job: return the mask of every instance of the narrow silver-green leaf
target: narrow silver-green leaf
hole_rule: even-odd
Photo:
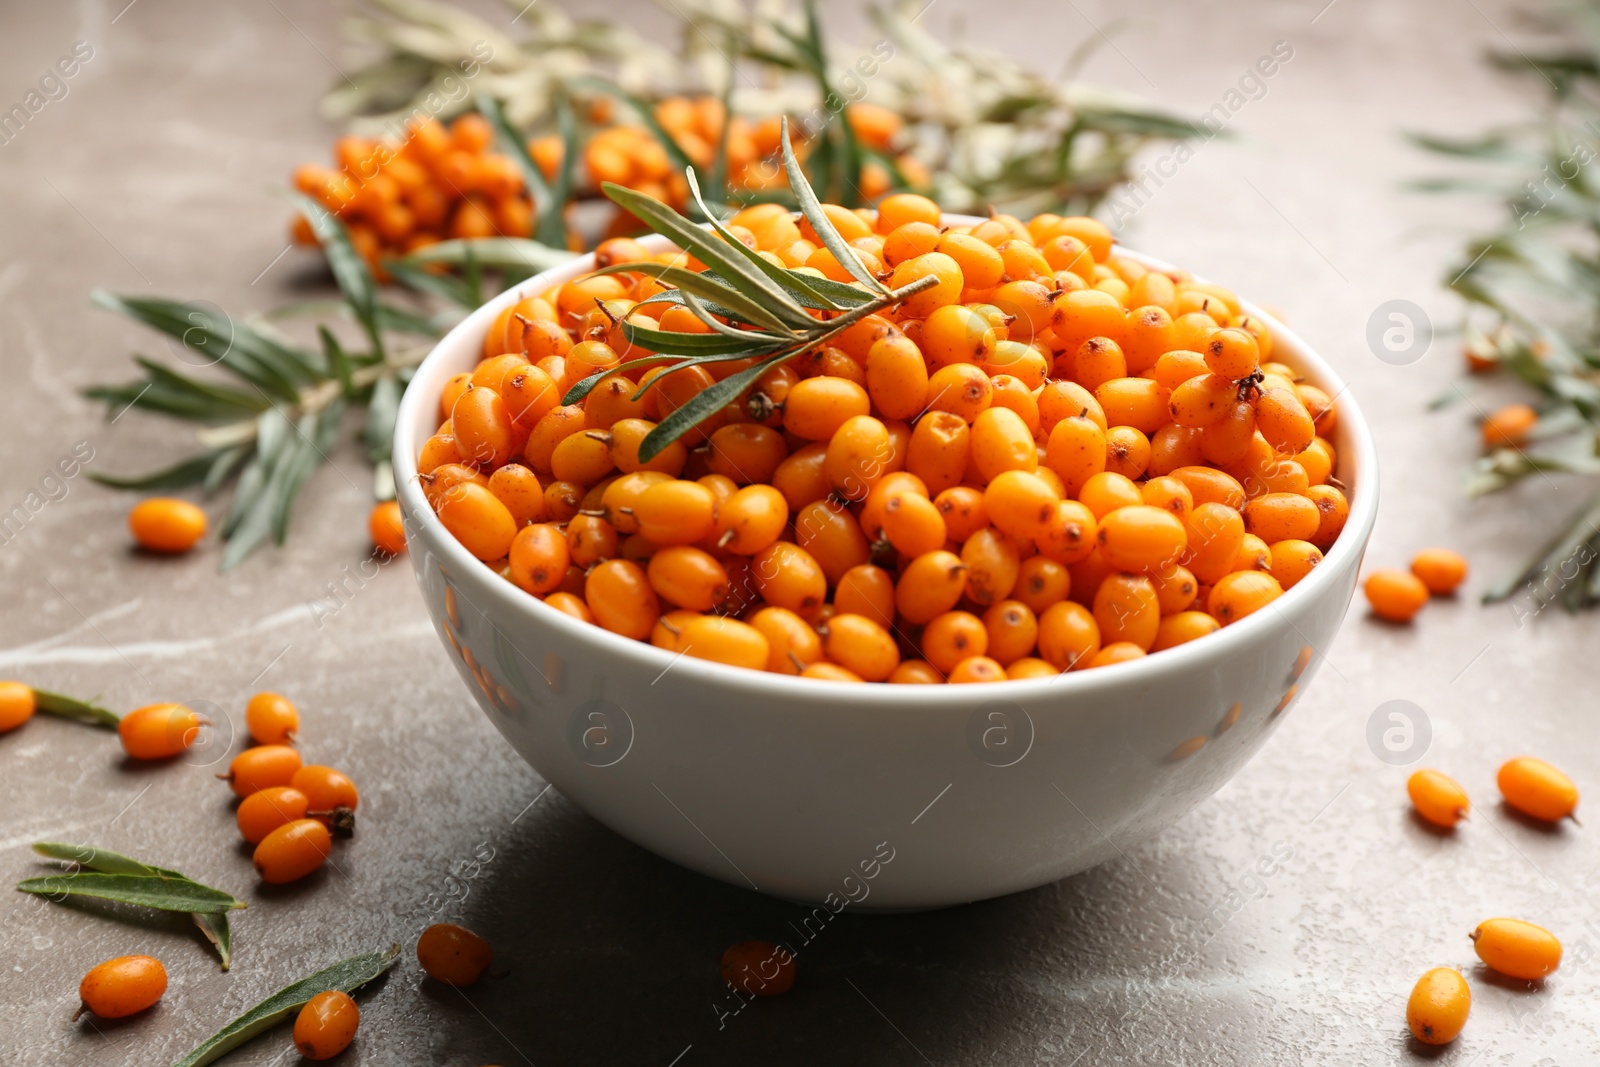
[[[788,342],[785,338],[756,331],[741,331],[738,337],[721,334],[689,333],[678,331],[666,331],[640,326],[624,319],[622,326],[624,336],[632,343],[656,353],[692,355],[724,353],[762,347],[772,347]]]
[[[205,937],[216,949],[220,958],[222,971],[227,971],[231,968],[232,940],[230,923],[226,912],[206,913],[191,913],[192,919]]]
[[[646,463],[688,430],[730,403],[749,385],[774,364],[791,357],[795,353],[782,353],[759,362],[753,366],[712,384],[667,416],[639,443],[639,459]]]
[[[59,897],[64,895],[89,897],[155,909],[188,913],[224,911],[247,906],[230,894],[192,881],[164,876],[88,871],[32,878],[18,883],[17,888],[26,893]]]
[[[460,267],[472,255],[484,268],[495,269],[520,267],[539,272],[550,269],[575,258],[577,254],[560,247],[552,247],[530,239],[506,237],[449,239],[423,247],[400,260],[409,265],[444,264]]]
[[[293,197],[321,245],[336,282],[359,320],[366,329],[376,351],[383,351],[376,311],[377,301],[377,287],[367,263],[356,250],[343,223],[319,203],[300,193],[292,193]]]
[[[686,268],[644,261],[617,264],[598,270],[594,274],[642,273],[688,293],[692,293],[726,309],[741,320],[793,338],[796,324],[769,310],[767,306],[722,282]],[[801,328],[815,327],[815,321],[795,304],[799,317],[806,319]]]
[[[174,489],[187,487],[204,481],[218,453],[208,451],[184,459],[172,466],[142,475],[126,476],[112,475],[97,471],[89,471],[88,475],[93,481],[112,488],[137,490]]]
[[[878,294],[887,294],[888,290],[860,261],[826,215],[816,194],[808,181],[794,152],[788,131],[788,119],[784,117],[781,124],[782,157],[789,182],[803,213],[824,245],[847,272]]]
[[[94,724],[114,728],[120,723],[120,716],[106,708],[57,693],[36,689],[34,693],[37,710]]]
[[[394,944],[384,951],[364,954],[348,958],[316,972],[278,991],[233,1020],[176,1063],[172,1067],[202,1067],[288,1018],[319,993],[335,989],[352,994],[386,972],[400,953],[400,945]]]
[[[32,845],[33,850],[41,856],[76,864],[84,868],[101,872],[140,875],[157,875],[162,873],[162,869],[151,866],[115,851],[95,847],[51,842],[37,842]]]
[[[562,405],[576,404],[583,400],[601,380],[618,373],[644,366],[654,366],[662,363],[664,354],[658,353],[647,357],[628,361],[594,373],[574,384],[562,398]],[[703,363],[731,362],[770,354],[773,349],[769,347],[732,350],[725,352],[687,356],[681,359],[672,360],[671,365],[675,370]],[[636,401],[657,384],[664,375],[653,378],[638,389],[630,399]],[[671,354],[665,354],[668,359]]]

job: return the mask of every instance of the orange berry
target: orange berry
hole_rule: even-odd
[[[1267,573],[1259,571],[1239,571],[1226,575],[1213,585],[1207,604],[1207,610],[1225,626],[1261,609],[1281,595],[1283,591],[1277,580]]]
[[[647,565],[647,574],[651,587],[665,601],[690,610],[702,612],[710,611],[723,601],[728,591],[728,574],[716,558],[701,549],[685,545],[665,546],[652,554]]]
[[[1270,563],[1270,572],[1285,590],[1291,588],[1310,573],[1323,560],[1323,553],[1316,546],[1305,540],[1293,539],[1280,541],[1269,545]]]
[[[290,785],[303,764],[300,753],[291,746],[283,744],[253,746],[238,754],[231,762],[227,773],[217,776],[229,782],[236,796],[247,797],[264,788]]]
[[[1411,572],[1394,569],[1379,569],[1368,575],[1363,587],[1373,613],[1389,621],[1400,623],[1409,622],[1426,603],[1430,594],[1427,586]]]
[[[1538,420],[1538,412],[1528,404],[1516,403],[1499,408],[1484,419],[1480,428],[1485,447],[1515,447],[1524,442]]]
[[[943,684],[945,680],[944,674],[923,660],[904,660],[896,667],[887,680],[888,684]]]
[[[1008,599],[993,603],[983,615],[983,623],[988,636],[986,654],[1007,668],[1009,674],[1011,665],[1018,660],[1031,655],[1036,646],[1039,626],[1035,612],[1026,604],[1017,599]]]
[[[830,661],[844,667],[869,683],[886,680],[899,663],[900,655],[893,636],[879,623],[863,615],[840,613],[832,616],[821,629],[824,653]]]
[[[1099,524],[1097,540],[1102,555],[1108,564],[1124,571],[1156,571],[1176,563],[1186,548],[1187,538],[1183,522],[1169,511],[1146,504],[1137,504],[1117,508],[1104,515]]]
[[[316,994],[300,1009],[293,1028],[293,1042],[297,1051],[307,1059],[320,1061],[332,1058],[347,1048],[353,1040],[359,1024],[359,1009],[353,999],[343,991],[331,990]]]
[[[1407,793],[1418,814],[1427,821],[1441,827],[1451,828],[1467,816],[1470,806],[1467,794],[1458,783],[1441,772],[1423,768],[1413,773],[1407,781]]]
[[[780,540],[757,553],[750,562],[760,594],[768,603],[791,610],[803,617],[812,615],[824,604],[827,588],[827,578],[821,565],[808,551],[794,543]]]
[[[1410,570],[1428,589],[1431,594],[1439,596],[1452,595],[1466,578],[1468,567],[1466,560],[1456,552],[1441,548],[1429,548],[1421,551],[1413,559]]]
[[[436,506],[436,513],[447,529],[469,552],[481,560],[494,561],[506,556],[518,531],[515,519],[503,503],[484,485],[468,482],[455,486],[443,493]]]
[[[291,742],[300,725],[298,712],[293,703],[279,694],[268,692],[261,692],[252,696],[247,705],[245,715],[247,729],[258,745],[279,745]]]
[[[1406,1015],[1408,1027],[1417,1041],[1430,1045],[1446,1045],[1456,1038],[1464,1027],[1470,1009],[1471,999],[1470,987],[1460,973],[1453,968],[1439,967],[1427,971],[1418,981],[1408,999]]]
[[[160,999],[167,987],[167,973],[159,960],[148,956],[125,956],[108,960],[93,967],[80,982],[79,995],[84,1009],[103,1019],[123,1018],[147,1009]]]
[[[244,839],[251,844],[259,844],[267,835],[280,826],[306,817],[310,804],[305,794],[289,786],[275,786],[259,790],[244,798],[236,811],[236,822]]]
[[[1118,641],[1104,646],[1087,664],[1087,668],[1095,668],[1109,666],[1144,658],[1147,652],[1136,643],[1125,641]]]
[[[630,560],[614,559],[596,565],[587,575],[584,586],[584,599],[599,625],[613,632],[638,640],[646,639],[660,614],[659,603],[644,570]]]
[[[321,822],[312,818],[303,818],[284,824],[269,832],[254,849],[253,863],[262,880],[270,884],[286,884],[303,878],[321,867],[331,850],[330,830]]]
[[[508,553],[512,582],[533,595],[543,595],[554,591],[561,585],[570,563],[570,552],[567,539],[557,527],[551,524],[537,524],[523,527],[514,537]]]
[[[749,618],[749,624],[767,638],[769,653],[766,669],[773,672],[794,675],[823,658],[821,639],[813,627],[797,614],[787,609],[769,606],[760,609]],[[892,594],[890,605],[892,612]]]
[[[1206,636],[1217,631],[1221,624],[1211,615],[1203,611],[1185,610],[1162,618],[1158,626],[1156,636],[1148,651],[1153,653]]]
[[[294,772],[289,784],[307,797],[310,811],[315,815],[340,811],[354,811],[359,804],[359,794],[352,780],[334,768],[318,765],[304,765]]]
[[[1510,977],[1531,981],[1541,980],[1558,969],[1563,953],[1560,941],[1547,930],[1529,922],[1508,918],[1495,918],[1482,923],[1469,934],[1478,957],[1489,967]]]
[[[1244,508],[1242,514],[1247,532],[1258,536],[1269,544],[1287,540],[1309,540],[1315,536],[1320,525],[1320,514],[1316,504],[1305,496],[1286,492],[1270,492],[1249,501]]]
[[[1515,758],[1502,765],[1497,773],[1497,784],[1508,805],[1532,818],[1553,822],[1572,816],[1578,803],[1578,791],[1571,779],[1546,761],[1524,756]]]
[[[201,727],[208,724],[200,715],[183,704],[163,703],[139,708],[123,717],[118,726],[119,737],[126,753],[130,758],[148,760],[167,758],[184,751],[198,738]]]
[[[785,401],[784,426],[789,432],[808,441],[828,441],[851,417],[869,414],[871,403],[867,390],[855,382],[840,377],[820,376],[801,380],[793,385]]]
[[[14,681],[0,681],[0,733],[4,733],[19,727],[32,717],[37,707],[37,699],[34,690],[23,683]]]
[[[846,668],[829,662],[817,662],[807,665],[800,673],[800,677],[812,679],[864,684],[864,680]]]
[[[1001,681],[1005,680],[1007,676],[1004,667],[994,660],[985,656],[972,656],[962,661],[948,674],[947,681],[951,684],[960,684]]]
[[[1081,604],[1069,601],[1061,601],[1051,606],[1040,616],[1038,647],[1040,657],[1062,672],[1077,667],[1086,667],[1101,647],[1101,638],[1097,622],[1089,610]]]
[[[750,996],[776,996],[788,992],[794,984],[796,973],[796,959],[787,949],[764,941],[749,940],[736,943],[725,950],[720,959],[720,972],[722,980],[735,991]]]
[[[962,546],[961,561],[965,568],[965,593],[972,601],[981,606],[987,606],[1008,597],[1015,585],[1020,566],[1020,551],[1017,543],[999,530],[991,527],[978,531]]]
[[[206,515],[198,506],[186,501],[170,498],[150,498],[137,503],[128,514],[128,524],[135,541],[143,548],[149,551],[171,554],[187,552],[203,537],[207,527]]]
[[[393,556],[404,552],[406,548],[405,530],[402,514],[398,503],[393,500],[377,503],[369,512],[368,523],[369,535],[373,545],[382,555]]]
[[[966,589],[966,565],[960,557],[946,550],[937,550],[917,557],[903,567],[896,585],[896,605],[898,613],[914,624],[922,625],[955,606]]]
[[[418,961],[428,975],[436,980],[458,987],[472,986],[479,980],[493,961],[493,949],[487,941],[472,931],[456,924],[438,923],[428,927],[419,938],[416,949]]]

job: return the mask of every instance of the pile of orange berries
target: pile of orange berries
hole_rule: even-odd
[[[477,369],[452,378],[442,393],[439,426],[417,461],[426,496],[445,526],[470,552],[555,609],[629,637],[697,657],[809,678],[907,683],[1028,678],[1127,661],[1207,635],[1266,606],[1318,565],[1348,519],[1347,496],[1335,479],[1334,402],[1272,356],[1272,335],[1228,290],[1115,255],[1109,230],[1091,218],[995,216],[978,224],[947,223],[930,199],[897,193],[872,210],[824,209],[864,265],[898,289],[930,274],[938,281],[884,314],[862,318],[823,347],[769,369],[743,395],[646,462],[638,446],[658,421],[746,362],[632,368],[603,377],[580,404],[560,404],[574,382],[650,353],[626,341],[624,320],[666,331],[707,331],[685,307],[638,303],[662,289],[647,275],[586,275],[510,306],[491,325]],[[846,282],[850,279],[806,223],[773,204],[738,211],[730,232],[776,264]],[[597,248],[599,265],[647,259],[699,266],[679,252],[652,253],[622,237]]]
[[[335,168],[310,163],[298,167],[293,176],[294,187],[319,203],[344,223],[355,248],[381,277],[381,259],[404,255],[446,238],[527,237],[532,233],[533,209],[519,165],[509,157],[492,150],[495,134],[488,120],[471,112],[455,119],[448,128],[432,117],[412,121],[403,140],[375,140],[351,136],[339,137],[334,146]],[[296,243],[311,245],[318,243],[308,221],[297,215],[290,230]]]
[[[1558,968],[1563,952],[1560,940],[1546,929],[1518,918],[1494,918],[1481,923],[1469,935],[1479,960],[1499,974],[1529,982],[1541,981]],[[1507,761],[1497,772],[1497,785],[1507,806],[1532,819],[1552,824],[1575,816],[1579,790],[1567,776],[1544,760],[1524,756]],[[1471,988],[1458,969],[1439,966],[1426,972],[1418,981],[1407,1002],[1407,1024],[1414,1037],[1423,1044],[1442,1045],[1453,1041],[1464,1028],[1471,1006]],[[1422,769],[1409,776],[1406,790],[1418,817],[1448,832],[1467,816],[1470,804],[1466,791],[1450,777],[1436,770]]]

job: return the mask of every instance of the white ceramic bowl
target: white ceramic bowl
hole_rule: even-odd
[[[510,584],[468,553],[435,518],[418,486],[414,457],[437,424],[438,400],[447,377],[475,366],[490,322],[504,306],[593,268],[587,256],[520,284],[479,309],[447,335],[420,367],[400,407],[393,459],[413,567],[435,627],[481,708],[534,769],[577,805],[625,837],[664,857],[718,879],[784,898],[866,910],[928,908],[992,897],[1048,883],[1100,863],[1170,825],[1215,791],[1250,758],[1312,676],[1347,609],[1377,510],[1376,452],[1363,417],[1331,368],[1293,333],[1251,306],[1272,328],[1275,352],[1338,400],[1338,476],[1353,489],[1348,524],[1320,567],[1270,606],[1210,636],[1132,663],[1038,680],[947,686],[858,685],[802,680],[678,656],[573,620]]]

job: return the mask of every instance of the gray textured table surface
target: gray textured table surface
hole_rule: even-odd
[[[1423,968],[1454,963],[1474,975],[1478,1001],[1466,1034],[1443,1063],[1570,1064],[1600,1061],[1600,917],[1591,901],[1595,829],[1541,832],[1498,811],[1491,778],[1500,759],[1523,750],[1552,755],[1582,783],[1600,782],[1591,676],[1595,620],[1542,616],[1527,625],[1468,596],[1432,606],[1411,630],[1374,625],[1355,607],[1313,688],[1244,773],[1178,825],[1113,864],[1035,891],[954,910],[901,917],[845,915],[804,952],[796,990],[718,1024],[716,956],[728,942],[781,931],[793,908],[682,871],[617,838],[550,791],[492,730],[445,662],[405,567],[388,568],[319,628],[310,605],[365,554],[366,475],[358,453],[344,447],[302,503],[289,545],[219,577],[214,553],[174,563],[130,554],[122,518],[131,500],[79,478],[0,548],[0,673],[130,706],[160,699],[208,700],[238,724],[247,694],[271,686],[300,702],[307,751],[346,768],[363,786],[363,833],[334,869],[287,890],[257,891],[208,756],[157,770],[124,767],[111,743],[72,724],[40,720],[0,740],[0,877],[35,874],[29,840],[94,840],[252,894],[237,924],[237,966],[225,976],[182,923],[135,925],[0,893],[0,1062],[167,1064],[241,1007],[326,960],[414,934],[437,915],[484,929],[500,953],[494,975],[465,996],[424,983],[410,956],[364,1008],[365,1027],[345,1062],[474,1064],[929,1063],[1403,1063],[1419,1058],[1403,1032],[1404,997]],[[1517,112],[1514,96],[1484,75],[1476,56],[1516,24],[1503,2],[1339,0],[1274,4],[1132,4],[1146,20],[1094,60],[1092,75],[1184,110],[1210,108],[1276,40],[1295,54],[1230,123],[1242,137],[1206,145],[1151,197],[1127,232],[1130,242],[1275,305],[1337,364],[1373,421],[1384,455],[1382,511],[1368,564],[1400,563],[1424,543],[1455,544],[1487,575],[1510,563],[1574,502],[1534,486],[1488,506],[1463,502],[1456,477],[1475,440],[1466,417],[1423,408],[1458,372],[1448,340],[1407,368],[1378,362],[1363,341],[1368,314],[1386,299],[1410,298],[1446,321],[1453,312],[1436,285],[1447,246],[1429,226],[1470,221],[1396,187],[1426,165],[1397,139],[1404,127],[1466,131]],[[48,63],[87,40],[94,57],[0,154],[0,511],[23,499],[81,441],[107,470],[142,469],[175,455],[169,427],[132,415],[111,427],[75,388],[128,374],[130,349],[161,350],[153,335],[87,306],[89,288],[206,298],[233,310],[285,302],[306,259],[283,249],[285,205],[275,189],[296,161],[324,158],[329,135],[313,110],[341,55],[332,11],[309,1],[86,0],[76,5],[6,4],[0,18],[0,105],[19,100]],[[1373,709],[1397,697],[1425,708],[1434,733],[1428,762],[1452,769],[1481,807],[1454,840],[1426,833],[1407,814],[1401,769],[1375,759],[1364,736]],[[1128,5],[1016,3],[997,18],[969,0],[945,0],[928,19],[1052,63]],[[1521,992],[1478,973],[1464,933],[1495,913],[1530,917],[1566,938],[1569,962],[1541,992]],[[133,951],[162,955],[173,981],[159,1008],[122,1024],[70,1023],[78,978],[92,962]],[[273,1036],[229,1062],[292,1060],[286,1036]]]

